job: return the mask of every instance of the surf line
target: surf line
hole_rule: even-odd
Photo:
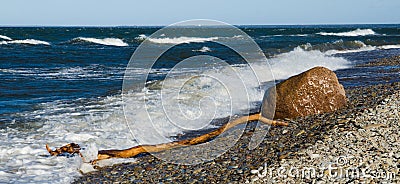
[[[240,117],[223,125],[223,126],[213,131],[191,139],[184,140],[152,145],[140,145],[132,147],[127,149],[119,150],[99,150],[97,155],[97,159],[88,162],[94,165],[101,160],[113,158],[130,158],[135,157],[142,153],[155,153],[177,148],[200,144],[212,139],[223,133],[228,130],[240,124],[241,124],[253,121],[258,121],[265,124],[273,126],[288,126],[287,122],[272,120],[266,118],[261,115],[261,113],[258,113]],[[84,157],[80,153],[80,148],[78,144],[74,143],[71,143],[56,149],[55,152],[49,148],[48,144],[46,144],[46,148],[50,155],[55,156],[61,155],[66,153],[73,154],[79,154],[85,163]]]

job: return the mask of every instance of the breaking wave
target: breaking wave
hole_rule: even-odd
[[[274,37],[283,37],[287,36],[292,37],[306,37],[310,35],[308,34],[299,34],[287,35],[280,34],[276,35],[273,35],[259,36],[263,38]]]
[[[205,46],[200,49],[196,50],[191,50],[194,52],[201,52],[206,53],[204,52],[209,52],[212,50],[208,47]]]
[[[147,37],[145,34],[141,34],[135,38],[136,40],[140,41],[144,41]]]
[[[107,38],[101,39],[95,38],[79,37],[72,40],[75,41],[86,42],[93,43],[102,45],[113,46],[121,46],[119,47],[130,46],[121,39],[117,38]]]
[[[357,41],[350,41],[336,40],[338,41],[325,43],[320,44],[312,45],[309,43],[302,45],[300,45],[300,48],[302,48],[307,51],[316,50],[323,52],[330,55],[334,54],[343,53],[350,53],[366,51],[374,50],[377,48],[374,46],[368,45],[361,41],[355,40]]]
[[[336,36],[351,37],[360,36],[375,35],[376,33],[371,29],[358,29],[351,31],[347,32],[333,33],[322,32],[318,33],[317,34],[325,36]]]
[[[383,45],[381,46],[377,47],[380,49],[400,49],[400,45]]]
[[[367,51],[371,51],[379,49],[383,50],[394,49],[400,49],[400,45],[370,45],[366,44],[363,42],[358,40],[354,41],[348,41],[338,40],[338,41],[319,44],[313,45],[309,43],[302,45],[298,46],[306,51],[317,50],[329,55],[337,54],[350,53],[362,52]]]
[[[48,42],[39,40],[31,39],[26,39],[24,40],[16,40],[6,41],[2,41],[1,40],[0,45],[3,44],[3,45],[8,44],[21,44],[38,45],[52,45]]]
[[[0,39],[7,40],[9,41],[12,40],[10,37],[2,35],[0,35]]]
[[[192,43],[200,43],[217,40],[219,38],[217,37],[204,38],[194,37],[176,37],[174,38],[148,38],[149,41],[154,43],[163,44],[175,44]]]
[[[300,73],[317,66],[322,66],[330,69],[331,70],[336,70],[343,69],[351,67],[351,62],[341,57],[337,57],[331,56],[329,54],[322,52],[318,50],[312,50],[308,51],[301,48],[302,47],[296,47],[293,51],[286,53],[280,54],[275,57],[270,59],[271,68],[275,79],[279,80],[288,78],[294,75],[300,74]]]

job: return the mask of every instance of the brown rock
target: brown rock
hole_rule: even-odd
[[[263,102],[262,114],[267,118],[272,118],[273,114],[275,119],[293,118],[329,112],[334,111],[346,105],[347,100],[343,86],[339,83],[336,74],[329,69],[322,67],[316,67],[286,80],[276,86],[269,89],[265,94]],[[275,113],[273,113],[274,105],[276,101]]]

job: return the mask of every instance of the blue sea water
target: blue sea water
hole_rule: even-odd
[[[53,162],[70,162],[61,158],[51,158],[40,156],[47,153],[43,148],[45,143],[53,143],[55,147],[70,141],[74,141],[88,145],[94,144],[101,148],[123,148],[136,143],[133,141],[124,141],[130,135],[123,123],[124,119],[121,107],[121,91],[125,69],[133,52],[145,39],[162,27],[0,27],[0,122],[1,146],[0,181],[24,182],[32,180],[41,184],[48,177],[61,182],[68,182],[71,178],[64,180],[64,176],[72,177],[79,175],[77,166],[72,164],[74,169],[65,170],[64,165],[57,169],[52,168]],[[400,25],[320,25],[316,26],[237,26],[252,37],[270,61],[274,75],[278,81],[316,66],[322,65],[335,70],[341,82],[345,87],[360,86],[400,81],[399,73],[390,72],[400,66],[374,67],[357,67],[357,65],[381,58],[400,54]],[[193,56],[203,54],[211,55],[228,61],[233,66],[240,65],[242,61],[235,53],[228,48],[215,43],[205,38],[169,38],[167,34],[164,39],[156,40],[157,44],[176,43],[183,43],[170,50],[158,60],[148,80],[154,84],[163,80],[171,68],[184,59]],[[178,75],[193,70],[207,72],[207,68],[199,68],[194,65],[187,70],[178,71]],[[27,156],[20,158],[14,157],[18,154]],[[171,136],[179,132],[165,133]]]

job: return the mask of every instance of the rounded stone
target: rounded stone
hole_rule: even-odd
[[[270,117],[274,105],[276,106],[275,109],[274,119],[281,119],[288,118],[290,119],[335,111],[347,105],[347,98],[343,86],[338,81],[336,74],[332,71],[323,67],[316,67],[298,75],[294,76],[267,90],[264,96],[263,102],[262,113],[264,117]]]

